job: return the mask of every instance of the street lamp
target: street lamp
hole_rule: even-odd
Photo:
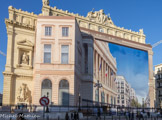
[[[80,102],[81,99],[80,94],[79,92],[79,107],[78,112],[82,111],[81,110],[80,105],[81,100]]]
[[[96,84],[95,82],[94,88],[95,87],[97,87],[98,93],[98,106],[99,104],[99,89],[102,88],[102,84],[98,82],[100,81],[98,79]]]
[[[46,113],[49,113],[49,109],[47,104],[46,109]],[[47,99],[49,96],[49,92],[47,92]]]

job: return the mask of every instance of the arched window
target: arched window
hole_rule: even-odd
[[[59,84],[59,104],[61,105],[68,106],[69,104],[69,82],[66,80],[61,80]]]
[[[61,80],[59,84],[59,88],[62,89],[68,89],[69,87],[69,82],[66,80]]]
[[[52,84],[50,80],[46,79],[44,81],[43,79],[42,85],[42,89],[52,89]]]
[[[51,103],[52,101],[52,82],[50,80],[46,79],[44,80],[43,80],[41,88],[41,96],[44,97],[42,96],[47,96],[48,93],[48,97],[50,101]]]
[[[98,28],[99,32],[102,32],[103,34],[104,31],[102,27],[100,27]]]

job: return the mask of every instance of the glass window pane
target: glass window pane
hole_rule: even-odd
[[[44,63],[51,63],[51,45],[49,44],[45,44],[44,47]]]
[[[45,36],[51,36],[52,28],[53,27],[45,27]]]
[[[49,44],[45,44],[44,47],[44,52],[51,52],[51,45]]]
[[[62,27],[62,36],[68,36],[69,32],[69,28],[67,27]]]
[[[61,50],[62,48],[61,53],[61,63],[64,64],[68,64],[68,58],[69,50],[69,46],[67,45],[62,45],[62,46]]]

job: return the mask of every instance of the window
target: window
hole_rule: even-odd
[[[69,54],[68,56],[69,52],[69,46],[67,45],[62,45],[61,48],[61,63],[64,64],[68,64],[68,58]]]
[[[99,27],[99,32],[102,32],[103,34],[104,31],[102,27]]]
[[[52,28],[53,27],[45,27],[45,36],[51,36]]]
[[[69,97],[70,99],[69,92],[69,82],[66,80],[61,80],[59,84],[59,100],[58,98],[59,102],[59,105],[68,106],[69,104]]]
[[[101,94],[101,102],[104,103],[105,103],[105,95],[103,91]]]
[[[44,47],[44,63],[51,63],[51,45],[49,44],[45,44]]]
[[[67,27],[62,27],[62,36],[65,37],[69,36],[69,28]]]
[[[95,90],[95,101],[98,102],[99,100],[98,94],[98,90]]]

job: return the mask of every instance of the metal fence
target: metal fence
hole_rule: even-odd
[[[13,120],[25,118],[27,120],[75,120],[79,120],[77,119],[84,120],[94,120],[98,119],[105,120],[156,120],[162,120],[162,109],[160,108],[144,108],[130,107],[126,107],[109,104],[98,103],[86,100],[81,101],[86,103],[86,105],[82,105],[85,103],[80,104],[80,106],[64,106],[50,105],[45,107],[33,105],[16,105],[4,106],[0,107],[0,120]]]

